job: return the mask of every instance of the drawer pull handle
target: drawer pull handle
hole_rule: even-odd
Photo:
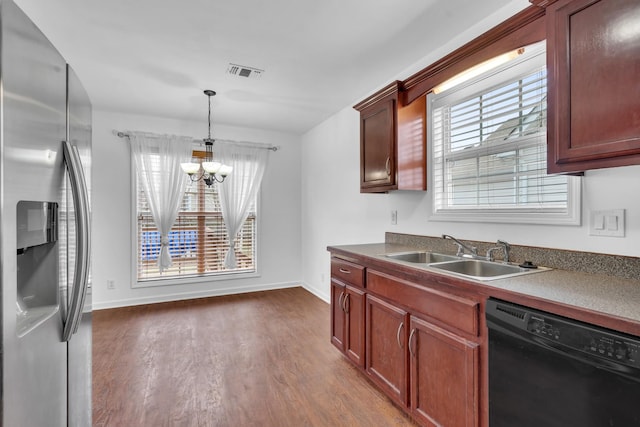
[[[409,351],[412,357],[415,357],[415,352],[416,351],[412,350],[412,341],[415,335],[415,333],[417,329],[415,328],[411,330],[411,331],[408,342]]]
[[[401,331],[404,327],[404,322],[401,322],[398,328],[397,333],[397,342],[399,346],[402,350],[403,347],[402,344],[400,340],[400,335]]]
[[[342,268],[339,269],[340,272],[345,274],[349,274],[351,273],[350,270]]]

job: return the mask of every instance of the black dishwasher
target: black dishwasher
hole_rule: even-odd
[[[486,318],[489,331],[489,427],[623,427],[640,426],[640,338],[504,301],[489,299],[486,306]]]

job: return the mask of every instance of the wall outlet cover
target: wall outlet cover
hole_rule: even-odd
[[[624,237],[625,235],[625,209],[615,209],[613,210],[595,210],[590,212],[589,229],[589,234],[595,236]]]

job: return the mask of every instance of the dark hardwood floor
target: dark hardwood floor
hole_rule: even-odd
[[[330,344],[330,306],[300,287],[281,290],[96,311],[93,316],[93,426],[275,426],[279,427],[328,426],[411,426],[415,425]]]

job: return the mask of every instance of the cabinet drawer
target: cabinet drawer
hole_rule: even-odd
[[[338,279],[355,286],[364,288],[364,274],[365,268],[359,265],[337,258],[332,258],[331,263],[331,276]]]
[[[378,272],[368,270],[366,276],[368,291],[384,297],[396,303],[409,308],[413,313],[425,315],[449,325],[458,330],[477,337],[479,332],[479,302],[431,289]]]

